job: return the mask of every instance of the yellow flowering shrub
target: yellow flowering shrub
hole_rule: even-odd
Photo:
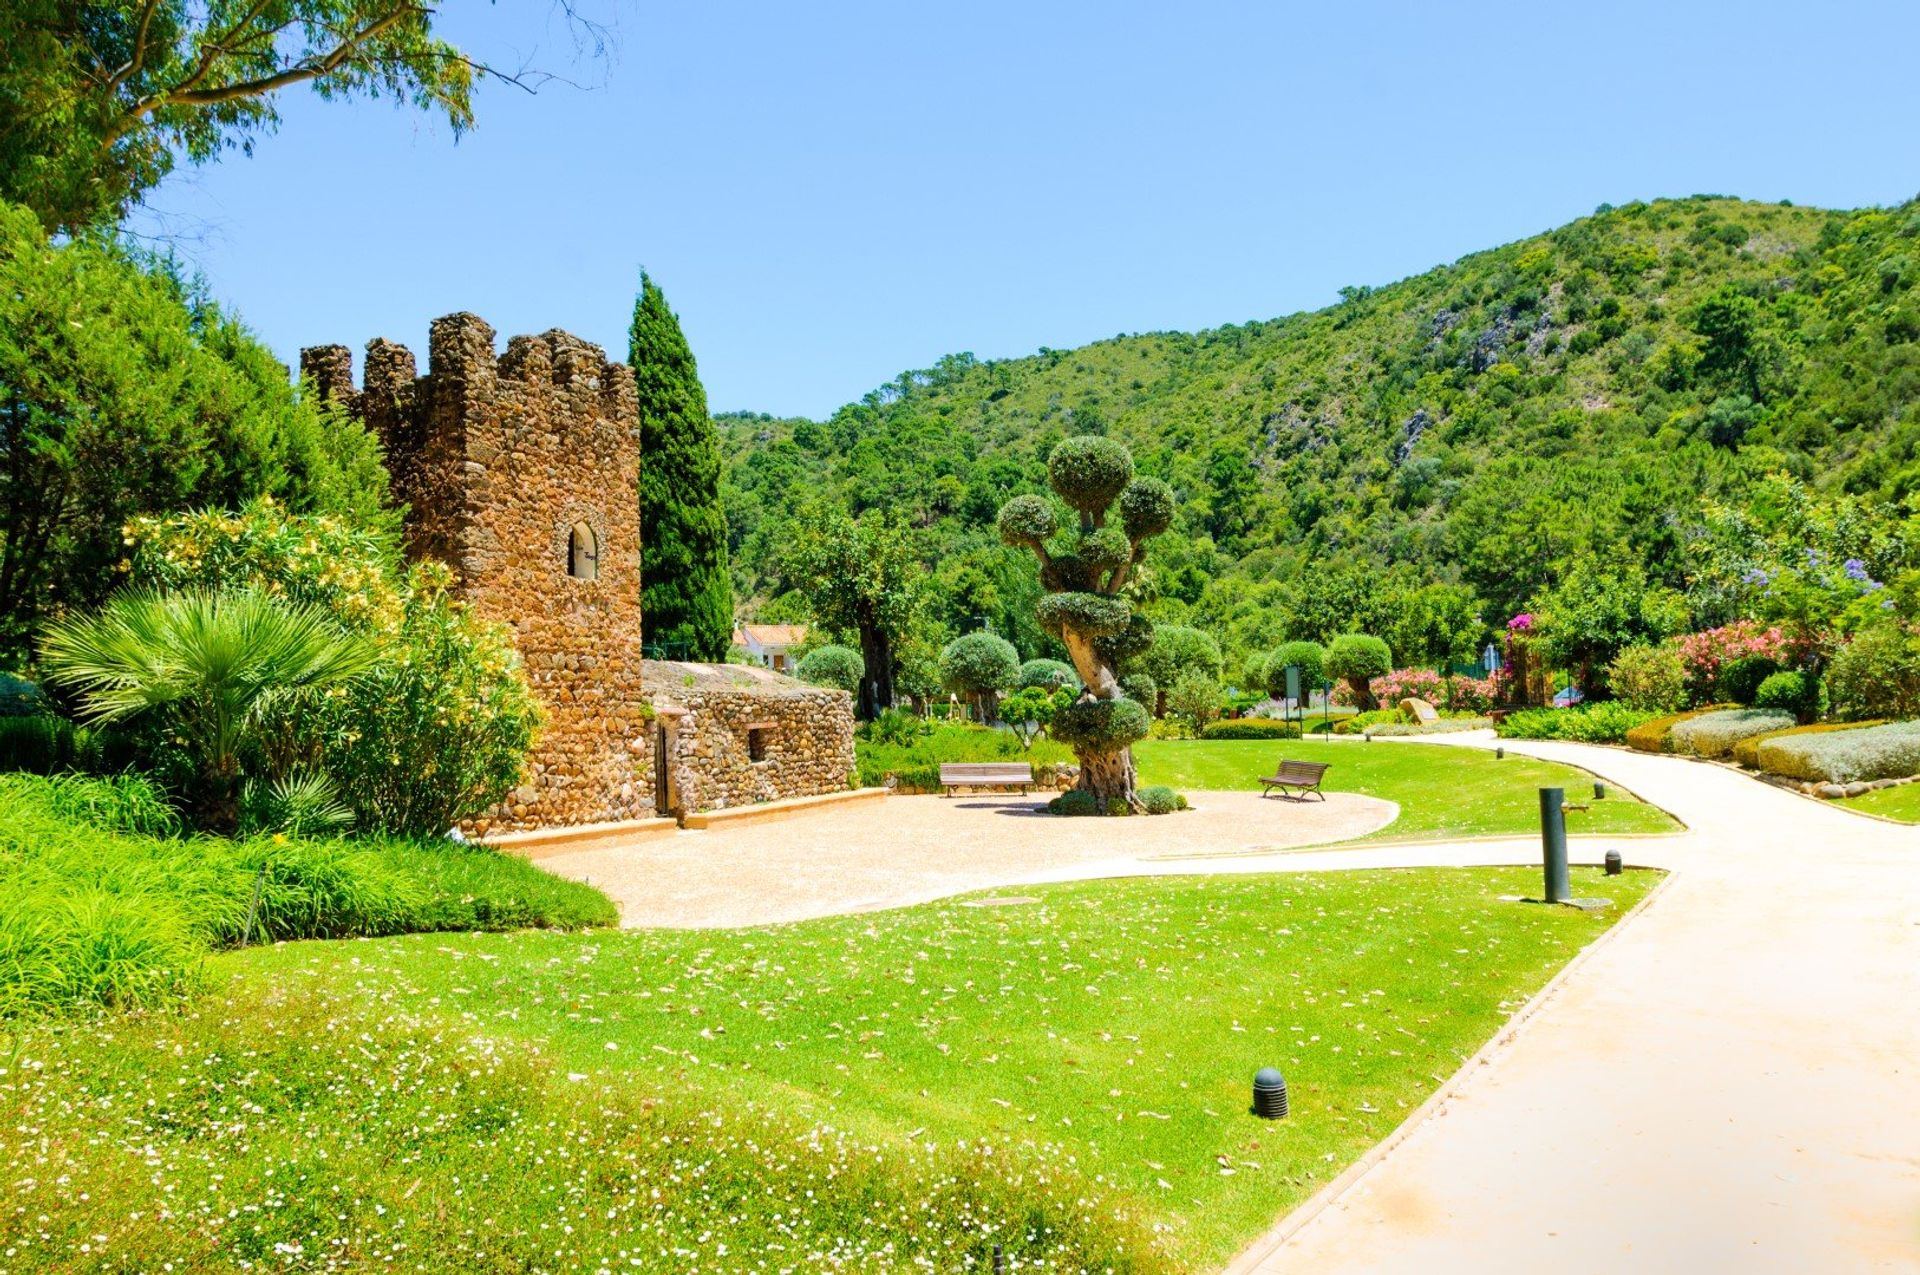
[[[136,519],[124,529],[133,580],[169,588],[204,586],[251,587],[320,607],[382,649],[373,672],[311,701],[285,708],[274,731],[275,769],[296,763],[320,768],[335,782],[362,830],[433,836],[487,809],[517,784],[539,720],[539,707],[524,679],[509,629],[474,616],[451,592],[452,574],[440,563],[403,565],[395,545],[337,518],[295,516],[265,499],[236,512],[214,511]]]

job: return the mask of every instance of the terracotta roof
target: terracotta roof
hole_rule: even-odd
[[[743,637],[749,636],[763,646],[793,646],[805,640],[809,626],[802,624],[748,624],[740,626],[739,631]]]

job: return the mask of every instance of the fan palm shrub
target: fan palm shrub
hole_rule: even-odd
[[[236,828],[243,756],[268,750],[262,727],[274,710],[299,697],[313,695],[356,678],[371,668],[375,654],[368,644],[344,631],[328,614],[315,606],[285,602],[259,591],[194,589],[171,592],[138,588],[115,596],[99,612],[54,623],[43,635],[42,656],[49,678],[76,691],[85,717],[103,724],[158,713],[195,762],[194,811],[201,826],[228,833]]]

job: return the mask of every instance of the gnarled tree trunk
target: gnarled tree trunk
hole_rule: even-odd
[[[1114,801],[1122,802],[1131,810],[1140,806],[1135,792],[1136,774],[1130,748],[1113,751],[1095,751],[1081,747],[1076,754],[1080,769],[1075,788],[1088,792],[1101,801],[1104,810]]]
[[[1136,813],[1144,810],[1136,794],[1136,773],[1130,747],[1113,750],[1096,750],[1083,743],[1075,743],[1074,748],[1080,772],[1074,788],[1090,793],[1100,801],[1105,812],[1117,801]],[[1101,656],[1091,639],[1069,628],[1060,634],[1085,688],[1085,697],[1110,700],[1123,696],[1117,675],[1111,664]]]

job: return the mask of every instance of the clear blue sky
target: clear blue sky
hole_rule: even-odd
[[[215,287],[290,362],[301,345],[389,336],[423,351],[430,318],[468,308],[506,334],[566,326],[621,356],[638,268],[649,269],[683,319],[714,408],[822,415],[900,373],[961,349],[999,358],[1140,330],[1201,328],[1328,305],[1344,283],[1380,284],[1633,198],[1709,192],[1837,207],[1896,202],[1920,191],[1920,112],[1912,87],[1920,5],[1904,3],[1236,4],[600,4],[617,37],[609,60],[579,64],[545,0],[446,0],[445,29],[478,56],[506,64],[530,57],[589,86],[484,90],[477,129],[455,144],[444,125],[381,103],[323,104],[300,89],[286,98],[284,127],[245,156],[175,178],[152,202]]]

